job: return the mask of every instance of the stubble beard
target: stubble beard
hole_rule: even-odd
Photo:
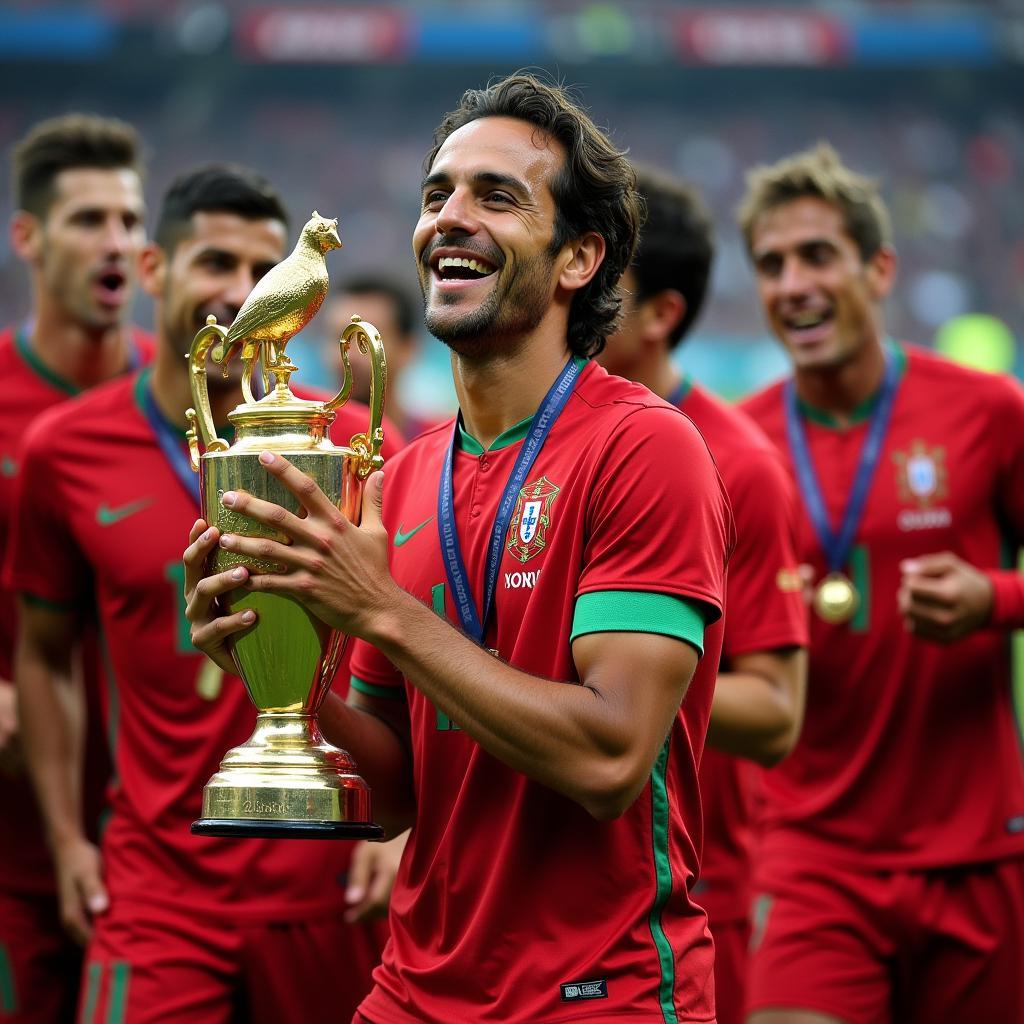
[[[504,287],[497,285],[477,308],[462,314],[451,308],[445,313],[445,306],[457,302],[457,297],[442,298],[439,306],[430,306],[427,296],[429,278],[420,280],[425,303],[425,323],[429,332],[462,358],[473,361],[512,357],[521,349],[530,334],[541,322],[547,310],[548,300],[547,287],[554,258],[549,252],[533,257]]]

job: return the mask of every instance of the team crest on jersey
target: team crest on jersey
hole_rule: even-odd
[[[894,452],[893,457],[897,467],[897,483],[901,500],[905,502],[914,501],[921,507],[928,507],[947,496],[947,474],[945,464],[945,451],[943,447],[928,448],[922,440],[914,440],[909,452]]]
[[[546,546],[547,531],[551,521],[551,507],[561,488],[543,476],[536,480],[528,483],[519,492],[508,534],[507,550],[523,564],[541,552]]]
[[[923,440],[914,440],[908,452],[894,452],[893,457],[897,471],[897,484],[900,500],[914,506],[900,510],[897,517],[898,526],[904,532],[948,528],[952,523],[952,511],[940,503],[948,496],[948,479],[944,447],[929,448]]]

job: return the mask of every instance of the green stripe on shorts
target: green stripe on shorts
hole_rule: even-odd
[[[122,961],[112,963],[111,968],[112,974],[107,1019],[107,1024],[123,1024],[126,1016],[128,987],[130,976],[130,964]]]
[[[98,962],[90,962],[87,967],[86,993],[84,1000],[81,1024],[93,1024],[97,1001],[98,1001],[103,968],[102,964]]]
[[[11,1015],[18,1010],[17,994],[12,964],[6,946],[0,943],[0,1011]]]

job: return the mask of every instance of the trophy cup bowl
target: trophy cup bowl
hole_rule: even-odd
[[[257,461],[264,449],[284,456],[316,483],[352,523],[359,522],[364,480],[382,464],[380,454],[386,363],[378,331],[355,316],[340,340],[345,377],[340,393],[326,403],[299,399],[289,390],[289,377],[296,369],[284,353],[286,341],[312,318],[326,293],[326,267],[310,302],[308,287],[298,310],[295,268],[284,284],[292,284],[290,295],[272,275],[286,269],[287,260],[263,279],[240,310],[234,326],[245,320],[246,308],[254,301],[269,309],[281,297],[291,306],[276,328],[255,330],[240,337],[218,325],[212,316],[196,336],[189,357],[194,409],[188,409],[190,451],[193,468],[200,472],[203,517],[223,533],[284,539],[281,535],[221,505],[224,491],[243,491],[298,513],[298,500]],[[221,601],[227,613],[252,608],[257,614],[255,626],[230,638],[229,650],[257,712],[255,731],[247,742],[227,752],[218,771],[204,787],[202,817],[192,825],[192,833],[208,836],[383,839],[383,830],[371,820],[370,791],[349,754],[324,740],[316,720],[348,638],[322,622],[291,597],[238,589]],[[370,357],[372,368],[370,423],[366,434],[356,434],[348,447],[336,447],[327,435],[337,408],[347,400],[352,383],[347,350],[353,338]],[[215,434],[207,391],[207,363],[210,353],[228,374],[228,359],[241,352],[243,401],[228,417],[236,436],[231,446]],[[216,574],[242,563],[253,573],[281,571],[279,566],[218,548],[211,556],[209,569]],[[253,388],[257,369],[266,394],[257,400]]]

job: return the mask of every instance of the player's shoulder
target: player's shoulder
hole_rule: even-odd
[[[682,404],[683,409],[694,421],[706,440],[730,495],[735,497],[742,494],[774,495],[785,476],[779,451],[765,432],[748,413],[695,386]]]
[[[388,460],[386,470],[388,474],[395,473],[404,474],[411,471],[412,467],[435,463],[439,464],[452,439],[455,423],[455,415],[436,423],[419,433],[400,450]]]
[[[644,438],[706,447],[703,437],[691,419],[677,407],[656,395],[644,386],[610,373],[592,360],[583,370],[572,398],[576,415],[569,420],[585,434],[589,443],[602,445],[626,429],[638,441]]]
[[[738,408],[764,430],[766,424],[782,418],[784,412],[783,399],[783,392],[787,377],[767,385],[741,400],[738,404]]]
[[[134,410],[139,406],[140,389],[143,385],[143,375],[138,372],[119,377],[96,386],[46,409],[33,418],[25,434],[25,450],[30,451],[42,448],[57,448],[69,446],[80,438],[97,434],[114,435],[121,431]]]
[[[22,383],[30,386],[29,368],[18,351],[16,340],[16,333],[14,327],[6,327],[0,331],[0,372],[7,388],[14,389],[16,394],[22,392]]]
[[[745,455],[757,456],[774,454],[775,448],[769,437],[749,413],[694,384],[681,406],[683,410],[695,423],[715,453],[719,450],[740,456]]]
[[[15,328],[9,325],[0,329],[0,361],[8,362],[14,358],[15,354],[14,348],[15,344]]]
[[[906,374],[908,383],[928,397],[931,402],[939,402],[947,393],[957,409],[965,402],[995,413],[1004,409],[1007,404],[1017,406],[1024,402],[1024,390],[1019,381],[1009,375],[984,371],[955,362],[933,351],[904,342],[901,346],[907,362]]]
[[[20,328],[10,325],[0,330],[0,370],[8,387],[20,387],[22,382],[29,386],[35,383],[39,376],[38,372],[29,364],[24,351],[27,346],[24,335]]]

